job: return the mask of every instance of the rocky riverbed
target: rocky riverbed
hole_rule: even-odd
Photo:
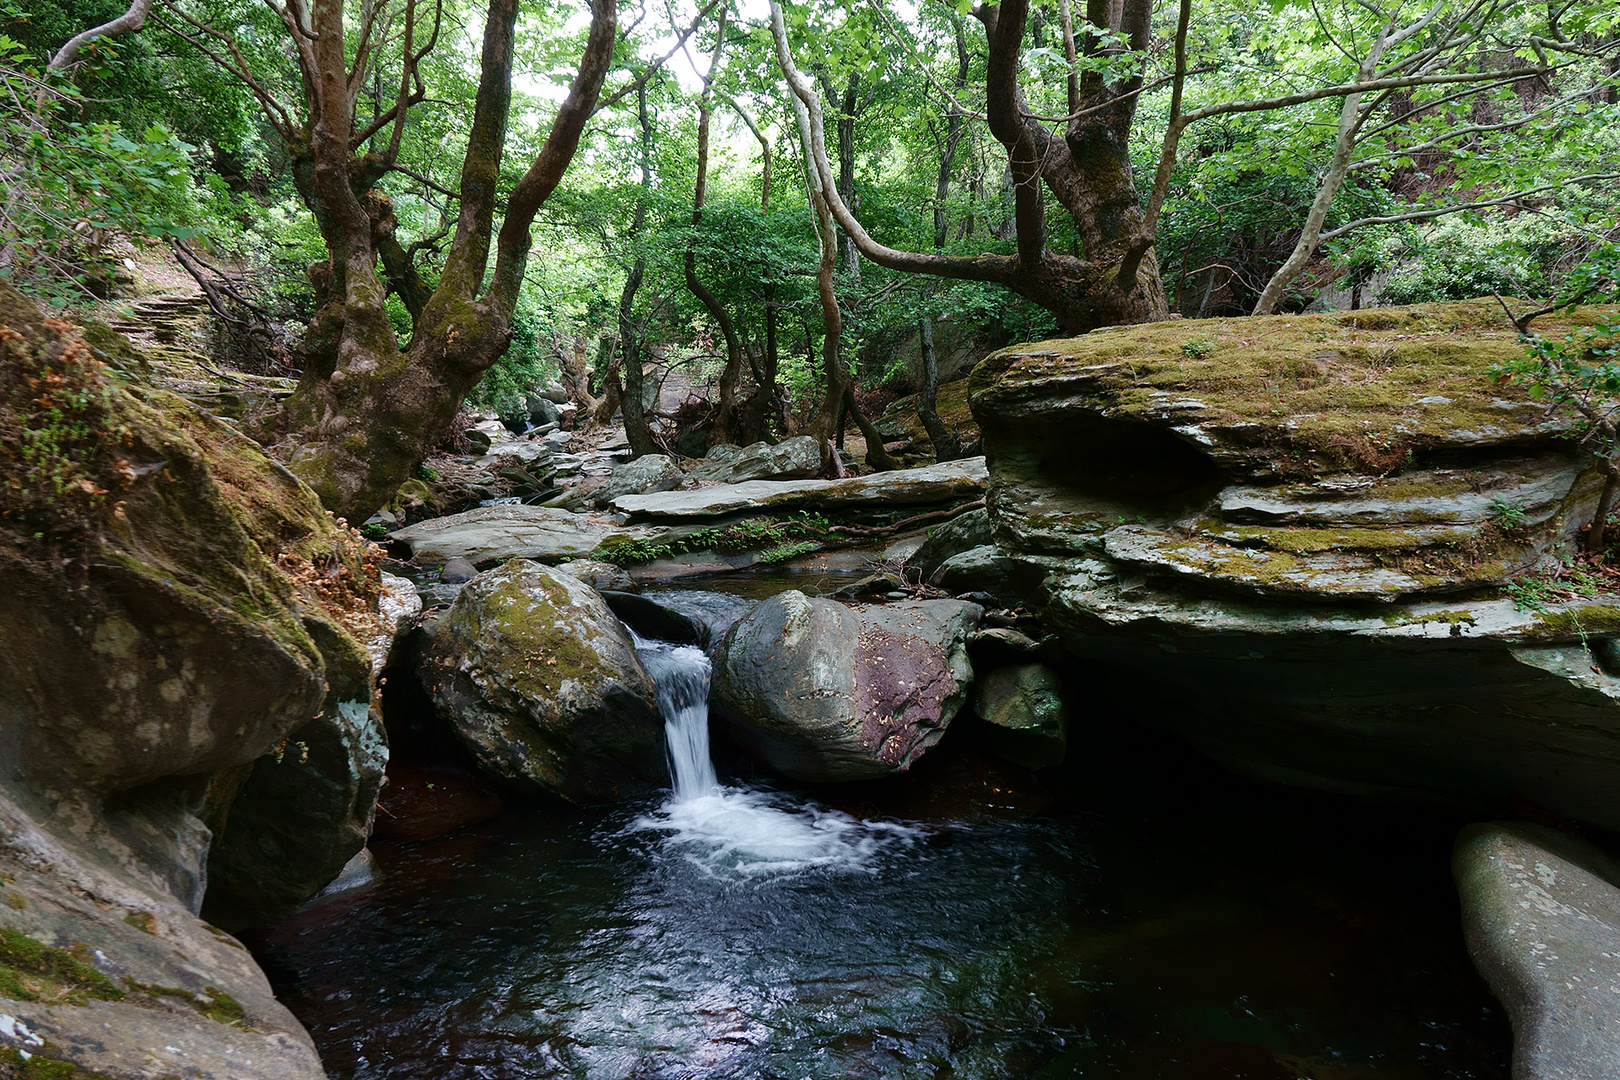
[[[794,442],[634,460],[614,434],[565,430],[567,405],[548,400],[525,436],[478,429],[362,536],[227,421],[140,378],[140,356],[113,335],[50,321],[2,289],[7,409],[44,377],[73,382],[93,438],[12,487],[1,519],[0,1075],[320,1077],[317,1046],[232,934],[277,965],[277,987],[340,1076],[388,1075],[354,1049],[352,1025],[377,1017],[297,970],[352,967],[373,948],[391,980],[405,920],[463,904],[480,969],[446,973],[440,991],[500,1003],[498,1032],[462,1017],[408,1048],[421,1018],[437,1014],[357,972],[365,1007],[404,1010],[386,1024],[386,1058],[411,1075],[482,1075],[502,1059],[531,1075],[1050,1074],[1042,1069],[1258,1069],[1255,1075],[1503,1076],[1501,1014],[1512,1022],[1515,1077],[1598,1075],[1620,1039],[1620,602],[1599,572],[1570,578],[1579,528],[1593,512],[1598,475],[1566,438],[1566,423],[1486,370],[1518,345],[1484,304],[1109,330],[995,353],[952,393],[971,406],[984,455],[819,479],[823,448]],[[712,664],[717,751],[744,821],[798,821],[832,861],[796,867],[770,889],[730,908],[680,868],[717,827],[669,810],[663,669],[644,662],[647,638],[686,645],[689,663]],[[655,1051],[568,995],[571,974],[611,996],[641,978],[628,953],[569,951],[597,934],[729,911],[738,934],[696,936],[666,959],[683,973],[649,1016],[696,1003],[704,1028],[668,1027]],[[1272,836],[1262,868],[1185,819],[1118,859],[1158,755],[1249,814],[1226,823]],[[1426,985],[1410,994],[1446,1035],[1426,1049],[1355,1004],[1288,1019],[1321,979]],[[461,894],[454,877],[530,875],[527,847],[555,851],[549,930],[503,952],[516,893],[489,905]],[[1281,900],[1227,954],[1193,943],[1264,882],[1373,930],[1277,931],[1272,920],[1312,920]],[[1465,918],[1444,886],[1404,900],[1427,937],[1400,930],[1400,890],[1366,893],[1378,860],[1350,855],[1358,819],[1442,884],[1450,860]],[[710,957],[840,946],[783,980],[746,965],[694,982],[691,947]],[[1250,997],[1241,943],[1285,951],[1324,934],[1318,967],[1263,970]],[[1229,891],[1151,870],[1225,851],[1243,868]],[[1213,967],[1211,987],[1151,1005],[1153,971]],[[429,1048],[514,1038],[523,1053],[455,1051],[463,1065],[428,1068]],[[852,982],[849,955],[883,945],[882,988]],[[505,964],[562,965],[498,991],[482,980]],[[1306,788],[1320,838],[1277,829]],[[422,516],[453,487],[491,506]],[[868,888],[874,904],[827,924],[829,904]],[[286,927],[324,927],[325,954],[294,945]],[[1136,889],[1123,922],[1108,914],[1110,888]],[[1470,954],[1504,1013],[1484,1001],[1462,958]],[[1213,780],[1209,759],[1268,787]]]

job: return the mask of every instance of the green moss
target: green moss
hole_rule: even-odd
[[[1383,616],[1383,622],[1390,627],[1398,626],[1432,624],[1450,625],[1475,625],[1479,619],[1467,610],[1447,610],[1419,615],[1408,612],[1393,613]]]
[[[1222,539],[1247,546],[1254,545],[1298,555],[1338,552],[1394,552],[1462,542],[1474,534],[1463,529],[1417,534],[1398,528],[1233,527],[1220,530],[1218,534]]]
[[[1493,365],[1522,355],[1522,346],[1493,299],[1325,315],[1170,321],[1094,332],[1083,337],[1018,346],[992,355],[976,369],[970,381],[978,414],[1030,416],[1048,399],[1056,410],[1071,409],[1076,396],[1095,399],[1100,410],[1119,418],[1146,416],[1160,408],[1168,395],[1201,401],[1207,419],[1281,453],[1301,453],[1302,460],[1383,473],[1399,467],[1413,449],[1443,441],[1459,432],[1502,426],[1513,415],[1497,403],[1531,404],[1522,387],[1498,385],[1489,375]],[[1586,308],[1568,314],[1546,332],[1595,323],[1613,308]],[[1188,344],[1212,344],[1202,356],[1188,355]]]
[[[808,544],[792,554],[798,554],[812,549],[829,535],[830,523],[819,514],[802,512],[787,518],[753,518],[716,529],[705,529],[683,536],[657,542],[617,537],[609,537],[591,554],[591,558],[623,567],[637,565],[686,553],[709,550],[731,554],[758,551],[766,553],[765,562],[778,561],[793,555],[780,555],[774,560],[769,556],[794,543]]]
[[[128,925],[148,934],[156,934],[156,918],[151,913],[132,911],[126,915],[123,921]]]
[[[1555,608],[1543,608],[1532,613],[1533,636],[1549,638],[1566,638],[1620,634],[1620,604],[1594,603]]]
[[[127,977],[125,982],[132,989],[153,998],[169,997],[178,999],[189,1005],[201,1015],[228,1026],[246,1028],[246,1012],[242,1005],[231,996],[208,985],[201,994],[182,988],[140,983]]]
[[[14,890],[9,890],[6,895],[6,901],[7,905],[14,910],[23,911],[27,909],[27,899],[23,894]]]
[[[109,1080],[104,1074],[88,1072],[69,1062],[59,1060],[36,1053],[26,1057],[21,1050],[7,1046],[0,1046],[0,1078],[7,1080]]]
[[[102,972],[77,958],[71,951],[46,945],[12,928],[0,926],[0,995],[16,1000],[58,1004],[82,1005],[93,999],[117,1001],[125,996]]]

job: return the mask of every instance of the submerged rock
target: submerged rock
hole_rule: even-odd
[[[742,449],[723,444],[711,449],[704,462],[692,470],[689,475],[694,481],[727,484],[766,479],[781,480],[812,478],[821,470],[821,452],[817,441],[812,436],[797,436],[774,445],[761,441]]]
[[[904,770],[938,741],[966,698],[973,677],[964,642],[982,615],[979,606],[955,600],[913,601],[879,606],[850,606],[789,590],[769,599],[731,628],[719,651],[714,674],[714,697],[730,712],[737,740],[777,771],[803,781],[840,781],[872,778]]]
[[[514,560],[466,584],[433,634],[419,674],[442,717],[453,727],[484,771],[516,790],[559,797],[571,802],[605,801],[641,789],[665,778],[663,727],[651,681],[641,667],[624,627],[596,592],[578,580],[530,561]]]
[[[1572,818],[1620,828],[1620,682],[1595,657],[1620,633],[1620,596],[1515,604],[1503,591],[1524,573],[1571,553],[1574,537],[1593,512],[1602,478],[1565,437],[1569,423],[1488,372],[1523,348],[1491,301],[1315,316],[1151,324],[1001,351],[974,371],[973,404],[994,469],[986,501],[995,547],[1012,587],[1072,654],[1093,665],[1095,688],[1127,700],[1147,721],[1173,727],[1232,768],[1270,781],[1403,799],[1422,796],[1489,808],[1516,793]],[[1569,318],[1590,323],[1602,313],[1587,309]]]
[[[655,590],[642,594],[669,611],[689,619],[700,627],[699,642],[713,660],[726,634],[735,623],[759,606],[760,601],[721,592],[691,589]]]
[[[707,645],[707,632],[703,624],[686,615],[672,609],[652,598],[634,593],[610,591],[602,592],[603,598],[615,615],[645,639],[688,645]]]
[[[1469,825],[1459,836],[1451,864],[1462,903],[1465,934],[1474,963],[1508,1013],[1514,1031],[1513,1080],[1568,1080],[1620,1076],[1620,866],[1593,845],[1547,827],[1521,822]]]

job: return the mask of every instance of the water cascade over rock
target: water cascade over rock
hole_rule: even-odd
[[[709,750],[708,705],[711,665],[702,648],[649,641],[636,637],[636,647],[643,666],[656,684],[659,705],[664,718],[673,788],[671,797],[656,813],[636,819],[633,829],[663,831],[672,845],[705,871],[723,877],[751,878],[797,873],[812,869],[839,872],[863,870],[878,853],[894,845],[913,843],[918,831],[897,823],[865,821],[778,793],[718,783]]]

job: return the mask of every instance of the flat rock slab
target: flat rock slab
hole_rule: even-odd
[[[1462,902],[1467,946],[1477,968],[1508,1011],[1514,1032],[1513,1080],[1585,1080],[1620,1076],[1620,887],[1620,867],[1592,845],[1546,827],[1523,822],[1502,822],[1468,826],[1459,836],[1451,864]]]
[[[922,505],[974,498],[983,493],[989,481],[983,456],[910,469],[889,471],[841,480],[759,480],[692,491],[623,496],[613,501],[614,508],[630,515],[633,520],[680,520],[754,511],[828,510],[841,508]]]
[[[417,523],[389,534],[391,539],[410,544],[413,559],[425,565],[462,557],[476,564],[504,558],[525,558],[544,562],[589,555],[608,539],[640,540],[657,538],[663,531],[649,528],[624,528],[606,514],[577,514],[561,509],[519,505],[501,505],[481,508]]]

